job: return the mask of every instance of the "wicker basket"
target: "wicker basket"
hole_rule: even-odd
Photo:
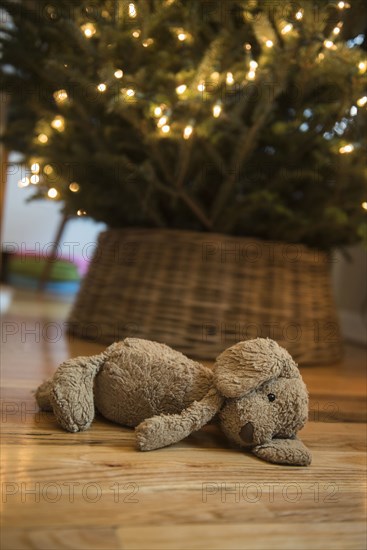
[[[101,234],[93,261],[77,298],[69,320],[69,332],[76,336],[109,344],[127,336],[141,337],[166,343],[192,357],[213,359],[224,349],[235,342],[259,336],[272,338],[288,349],[300,364],[314,364],[337,361],[341,356],[342,349],[337,317],[331,290],[329,257],[323,253],[303,246],[234,237],[217,234],[170,230],[126,229],[107,231]]]

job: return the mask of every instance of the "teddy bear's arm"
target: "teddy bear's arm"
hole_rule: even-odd
[[[147,451],[164,447],[182,440],[193,432],[198,430],[210,421],[213,417],[220,409],[223,403],[224,398],[213,388],[206,394],[202,400],[194,402],[179,414],[161,415],[154,416],[145,420],[138,425],[135,430],[136,432],[137,444],[140,450]]]
[[[307,466],[311,464],[312,458],[311,454],[305,445],[299,439],[295,438],[296,439],[274,439],[269,443],[257,446],[252,449],[252,451],[257,457],[270,462],[278,464],[284,464],[300,466]]]

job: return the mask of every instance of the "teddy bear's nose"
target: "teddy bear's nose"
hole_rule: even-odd
[[[248,422],[241,428],[240,432],[240,436],[243,441],[246,445],[251,445],[253,442],[254,431],[254,427],[252,423]]]

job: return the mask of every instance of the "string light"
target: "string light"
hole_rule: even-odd
[[[96,33],[96,29],[94,25],[91,23],[87,23],[83,25],[82,24],[81,28],[86,38],[90,38]]]
[[[266,47],[271,48],[272,48],[274,44],[272,40],[268,39],[265,43]]]
[[[142,44],[144,48],[145,47],[146,48],[153,44],[153,42],[154,42],[152,38],[147,38],[149,39],[144,40]]]
[[[55,92],[53,95],[55,99],[58,103],[62,103],[66,101],[68,99],[68,95],[66,91],[67,90],[62,89]]]
[[[80,185],[75,182],[74,182],[69,185],[69,190],[75,193],[76,191],[77,193],[80,189]]]
[[[61,132],[64,130],[65,125],[65,121],[64,117],[60,116],[56,116],[51,123],[52,128],[53,128]]]
[[[33,163],[31,166],[31,170],[33,174],[38,174],[40,170],[40,166],[39,163]]]
[[[129,97],[134,97],[135,95],[135,90],[131,88],[126,90],[126,95]]]
[[[40,180],[39,176],[37,175],[32,175],[30,179],[30,182],[33,184],[38,184]]]
[[[333,42],[330,40],[325,40],[324,42],[324,46],[328,49],[333,49],[335,47],[334,42]]]
[[[166,125],[168,118],[165,116],[164,116],[160,118],[157,124],[158,128],[162,128],[165,124]]]
[[[199,92],[201,92],[205,91],[205,85],[206,84],[202,83],[198,85],[197,88]]]
[[[295,17],[297,20],[301,20],[303,17],[303,12],[302,10],[298,10],[296,14],[295,13]]]
[[[363,201],[361,205],[364,210],[367,210],[367,201]]]
[[[179,41],[185,41],[187,39],[187,35],[184,31],[180,31],[179,33],[178,31],[177,37]]]
[[[107,87],[105,83],[101,83],[97,86],[97,90],[102,93],[104,93],[107,89]]]
[[[354,151],[354,147],[353,144],[349,144],[340,148],[339,151],[340,154],[346,154],[350,153]]]
[[[27,177],[25,177],[21,179],[18,183],[18,187],[23,188],[28,186],[30,182],[29,178]]]
[[[231,72],[227,72],[226,79],[226,83],[229,85],[233,85],[234,83],[234,78],[232,73]]]
[[[343,9],[347,9],[351,6],[349,4],[343,1],[339,1],[341,2],[338,2],[337,7],[342,10]]]
[[[53,172],[54,171],[52,166],[48,164],[44,166],[43,171],[46,175],[51,175]]]
[[[251,60],[249,64],[250,68],[250,69],[255,70],[257,69],[258,65],[258,63],[256,61],[252,60]]]
[[[170,126],[166,124],[161,128],[162,132],[166,134],[170,132]]]
[[[163,112],[161,107],[157,106],[158,107],[155,107],[154,111],[154,115],[158,117],[162,115],[162,111]]]
[[[362,107],[366,105],[367,101],[367,96],[364,96],[360,98],[357,101],[357,105],[360,107]]]
[[[123,71],[119,69],[114,72],[114,75],[116,79],[120,79],[122,78],[124,73],[123,72]]]
[[[334,31],[332,31],[334,35],[338,35],[340,33],[341,29],[339,26],[337,26],[332,30]]]
[[[49,189],[47,194],[49,198],[54,199],[58,196],[58,192],[55,188],[51,188]]]
[[[213,114],[214,118],[219,118],[220,114],[221,116],[222,109],[221,105],[217,104],[213,106]]]
[[[364,74],[362,73],[366,72],[367,67],[366,62],[361,61],[360,63],[359,61],[358,68],[361,74]]]
[[[251,44],[250,43],[246,43],[245,46],[244,45],[246,51],[250,51],[252,48]]]
[[[256,72],[254,70],[250,70],[247,74],[247,79],[250,80],[254,80],[256,76]]]
[[[136,8],[134,4],[135,3],[130,3],[128,7],[128,13],[130,18],[136,18],[137,14]]]
[[[293,25],[289,23],[290,24],[285,25],[281,31],[282,34],[284,35],[288,33],[293,29]]]
[[[40,143],[44,144],[48,142],[48,136],[45,134],[42,133],[38,135],[38,138],[37,138]]]
[[[190,138],[193,132],[193,126],[189,125],[185,127],[183,135],[184,139],[187,140]]]
[[[220,76],[220,73],[218,71],[214,71],[210,76],[211,79],[215,81],[218,81]]]
[[[84,210],[80,209],[77,212],[77,216],[86,216],[87,214],[88,213]]]
[[[132,36],[135,38],[139,38],[141,34],[141,31],[140,30],[136,30],[132,32]]]
[[[179,95],[181,95],[186,91],[187,87],[185,84],[183,84],[179,86],[176,89],[176,93]]]
[[[350,109],[350,115],[354,117],[355,116],[358,114],[358,110],[356,106],[354,104]]]

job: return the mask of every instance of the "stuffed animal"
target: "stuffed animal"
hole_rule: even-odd
[[[296,435],[306,422],[308,415],[308,394],[297,366],[288,352],[271,339],[257,339],[240,342],[224,351],[217,359],[213,371],[163,344],[141,339],[128,338],[110,346],[101,354],[89,357],[77,357],[61,364],[51,379],[43,383],[36,392],[36,399],[41,409],[53,412],[63,428],[71,432],[83,431],[89,428],[94,418],[95,408],[106,418],[116,423],[135,428],[138,448],[143,451],[153,450],[178,442],[206,424],[218,413],[221,426],[228,438],[263,459],[274,463],[306,466],[311,463],[311,454]]]

